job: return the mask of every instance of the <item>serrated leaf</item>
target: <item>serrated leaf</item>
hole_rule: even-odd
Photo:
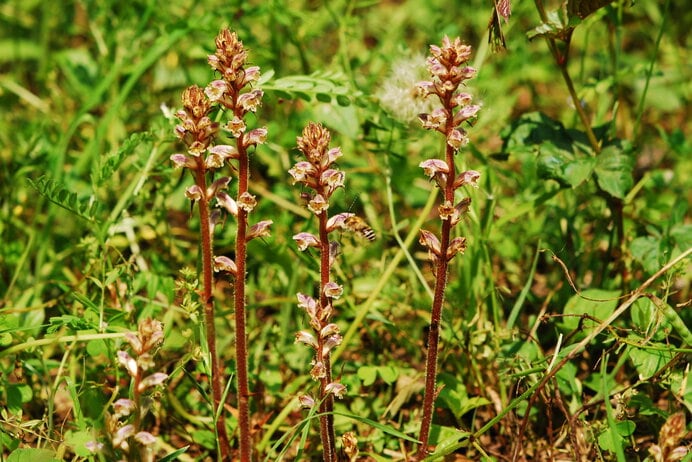
[[[692,224],[681,224],[673,227],[670,231],[670,235],[673,240],[677,246],[681,249],[687,249],[692,247]]]
[[[517,149],[521,149],[525,150],[527,146],[541,145],[548,142],[557,148],[567,152],[572,152],[572,140],[569,131],[565,129],[562,123],[540,112],[533,112],[523,115],[509,126],[501,131],[501,136],[503,140],[503,150],[511,152]]]
[[[551,179],[559,182],[563,186],[577,187],[591,176],[596,162],[595,158],[588,158],[576,159],[572,153],[560,149],[551,143],[547,142],[540,145],[540,152],[537,161],[537,173],[540,178],[547,179]]]
[[[575,159],[566,163],[563,170],[563,176],[566,182],[572,187],[576,187],[591,177],[593,171],[596,164],[596,159],[591,157],[586,158]]]
[[[634,183],[632,174],[634,166],[634,158],[622,152],[620,148],[616,146],[608,146],[601,151],[597,158],[597,163],[594,169],[599,187],[614,197],[623,199],[631,189]]]

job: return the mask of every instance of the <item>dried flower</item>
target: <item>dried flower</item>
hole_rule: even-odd
[[[355,460],[359,452],[357,444],[358,442],[355,433],[351,432],[347,432],[343,434],[342,439],[343,450],[346,455],[351,460]]]

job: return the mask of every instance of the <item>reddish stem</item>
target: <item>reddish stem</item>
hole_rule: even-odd
[[[240,456],[240,462],[251,462],[251,446],[249,408],[249,401],[248,358],[246,328],[245,283],[247,248],[247,233],[248,213],[244,208],[239,208],[237,220],[236,253],[235,261],[237,270],[234,282],[234,294],[236,337],[236,371],[238,383],[238,417]],[[249,160],[247,150],[243,145],[243,135],[240,135],[237,143],[239,154],[238,181],[238,199],[248,191],[249,173]]]
[[[325,366],[326,376],[320,380],[320,397],[322,400],[320,406],[320,431],[323,448],[323,457],[324,462],[336,462],[335,437],[333,423],[333,395],[330,393],[326,394],[326,387],[332,380],[332,373],[329,352],[322,356],[322,347],[324,340],[318,334],[318,342],[317,361],[321,360]],[[332,300],[325,295],[324,287],[330,282],[329,245],[329,238],[327,230],[327,224],[328,218],[325,210],[319,216],[320,254],[320,269],[321,273],[320,284],[320,305],[324,309],[331,308]],[[327,320],[322,324],[326,325]]]
[[[422,458],[429,453],[428,443],[433,416],[436,388],[438,349],[440,334],[441,315],[443,306],[448,273],[449,261],[446,257],[449,246],[452,225],[450,219],[442,220],[440,247],[440,256],[436,261],[436,277],[434,295],[431,313],[431,320],[428,335],[424,397],[423,406],[423,414],[419,439],[422,445],[421,450]],[[446,142],[446,160],[449,170],[444,189],[444,200],[450,203],[454,204],[454,180],[456,176],[456,171],[454,161],[454,149]],[[452,117],[447,117],[446,132],[448,135],[454,128]],[[443,107],[451,108],[451,101],[452,91],[447,98],[443,98]],[[448,109],[451,115],[453,110]]]
[[[218,417],[216,421],[216,429],[220,453],[222,461],[230,461],[230,445],[225,425],[224,408],[222,401],[223,391],[223,378],[216,347],[216,340],[213,289],[213,258],[212,235],[210,220],[209,202],[203,193],[199,203],[203,282],[202,297],[205,314],[206,337],[211,359],[211,376],[212,394],[215,416],[218,411]],[[203,162],[199,160],[196,172],[196,183],[203,191],[207,191],[206,173]]]

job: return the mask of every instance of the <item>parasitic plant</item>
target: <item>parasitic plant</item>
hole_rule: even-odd
[[[473,77],[477,70],[467,65],[471,55],[471,46],[462,44],[459,38],[452,40],[445,36],[441,46],[430,45],[431,54],[426,63],[433,80],[420,82],[418,88],[424,96],[436,95],[441,105],[429,113],[418,115],[424,128],[437,131],[445,137],[444,159],[433,158],[423,161],[419,165],[428,177],[437,184],[443,194],[443,202],[438,208],[441,225],[439,238],[431,231],[421,230],[420,243],[427,248],[433,265],[435,284],[430,324],[428,335],[423,412],[419,440],[422,446],[419,451],[420,457],[428,454],[428,446],[436,389],[437,361],[442,311],[450,261],[458,254],[465,252],[466,237],[452,237],[452,230],[459,222],[463,214],[467,212],[471,201],[469,196],[457,201],[456,191],[464,185],[475,186],[480,175],[474,170],[457,173],[454,160],[460,149],[468,143],[467,133],[461,125],[474,119],[481,107],[473,104],[471,95],[459,90],[465,81]]]
[[[330,198],[335,191],[344,184],[345,173],[334,167],[334,163],[342,154],[340,148],[329,148],[331,136],[328,130],[319,124],[310,123],[297,139],[298,148],[306,159],[297,163],[288,171],[295,181],[312,189],[313,193],[307,194],[308,201],[307,208],[317,217],[319,229],[318,235],[302,232],[293,236],[301,252],[313,248],[319,253],[320,263],[319,297],[315,298],[302,293],[297,293],[298,305],[307,313],[312,331],[301,331],[296,334],[296,342],[305,344],[315,350],[310,377],[320,383],[318,400],[305,394],[299,398],[304,407],[319,406],[320,420],[320,433],[323,449],[323,461],[328,462],[337,462],[333,421],[333,397],[342,398],[346,390],[344,385],[333,379],[330,357],[330,351],[342,342],[339,328],[332,320],[334,312],[333,302],[342,295],[343,287],[331,280],[331,268],[338,253],[338,243],[329,240],[329,234],[336,230],[345,230],[364,232],[361,227],[354,229],[355,214],[342,213],[329,217],[328,212]],[[353,434],[345,438],[351,451],[358,452]],[[368,227],[368,236],[375,236]]]
[[[263,91],[250,88],[259,78],[259,67],[246,65],[247,53],[236,34],[224,28],[216,38],[216,52],[207,58],[210,65],[222,78],[213,81],[203,90],[196,86],[189,87],[183,94],[183,109],[175,114],[182,122],[176,128],[176,134],[187,146],[187,154],[176,154],[170,157],[176,165],[191,170],[196,184],[187,189],[186,194],[191,201],[199,204],[201,251],[203,283],[201,295],[205,313],[206,338],[211,359],[212,390],[220,457],[224,461],[231,461],[230,448],[224,420],[223,391],[223,375],[216,349],[216,337],[214,321],[213,271],[228,273],[234,280],[234,300],[236,339],[235,345],[238,406],[239,454],[237,460],[251,461],[251,441],[250,434],[248,362],[245,302],[245,283],[247,243],[254,238],[268,236],[271,221],[261,221],[250,227],[248,217],[257,204],[256,198],[248,192],[249,174],[249,151],[266,140],[267,128],[247,129],[245,118],[249,112],[255,112],[261,102]],[[213,234],[215,225],[220,219],[221,214],[212,208],[214,198],[219,207],[237,219],[235,259],[213,255]],[[234,200],[226,191],[231,179],[224,177],[211,181],[215,172],[233,161],[237,161],[237,167],[232,167],[238,178],[237,194]],[[211,120],[210,112],[215,105],[227,114],[228,122],[222,125]],[[220,129],[230,134],[236,141],[231,145],[213,144]]]
[[[113,414],[108,415],[106,424],[111,437],[111,443],[114,451],[124,456],[125,460],[140,462],[150,462],[154,460],[154,452],[153,447],[157,439],[149,432],[145,430],[143,420],[151,407],[152,402],[150,395],[153,388],[163,383],[169,377],[165,372],[148,372],[155,365],[153,357],[163,340],[164,335],[162,323],[147,317],[138,324],[138,333],[130,332],[126,333],[125,338],[131,347],[132,355],[124,350],[118,350],[117,355],[119,364],[125,368],[131,380],[130,397],[117,399],[113,404]],[[103,445],[94,441],[87,443],[87,447],[94,452],[98,452],[103,449]]]

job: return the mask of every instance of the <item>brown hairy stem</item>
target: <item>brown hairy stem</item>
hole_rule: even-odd
[[[320,431],[323,447],[323,458],[324,462],[336,462],[335,436],[333,418],[333,395],[326,392],[326,387],[332,380],[332,375],[330,357],[330,353],[328,352],[321,358],[325,365],[326,375],[320,381],[320,393],[323,398],[319,408],[320,414]],[[331,306],[331,301],[325,294],[324,287],[330,281],[329,246],[329,239],[327,229],[327,213],[321,213],[319,217],[320,261],[320,302],[321,306],[326,307]],[[318,351],[318,359],[322,352]]]
[[[204,308],[207,345],[210,353],[212,396],[214,407],[216,430],[221,460],[230,462],[230,444],[225,425],[224,408],[222,400],[223,394],[223,378],[219,360],[217,355],[213,289],[213,262],[212,233],[210,222],[209,200],[203,195],[199,201],[200,229],[202,260],[202,273],[203,278],[202,297]],[[196,171],[195,181],[202,191],[206,191],[206,172],[203,167]]]
[[[240,461],[245,462],[251,461],[251,449],[249,407],[248,357],[247,346],[245,296],[245,274],[247,251],[247,211],[241,208],[238,212],[237,220],[238,224],[236,238],[236,260],[237,272],[234,281],[235,320],[236,332],[236,340],[235,344],[238,401],[238,421],[240,444]],[[248,190],[249,162],[247,151],[243,146],[243,136],[241,136],[237,144],[239,148],[238,189],[238,198]]]

